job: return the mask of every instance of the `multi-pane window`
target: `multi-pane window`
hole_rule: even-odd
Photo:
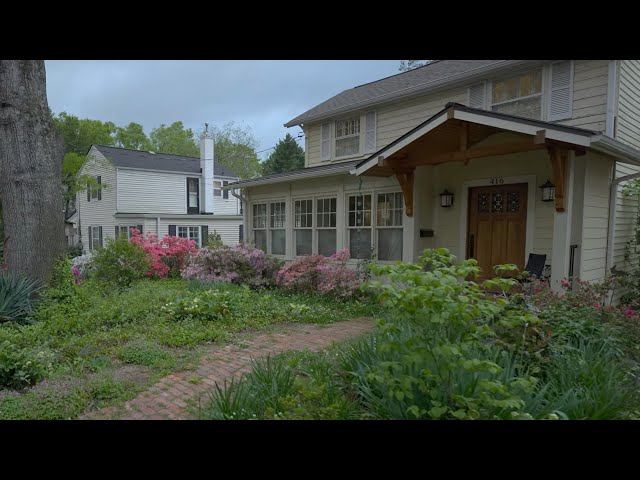
[[[403,230],[402,229],[403,205],[403,198],[402,193],[386,193],[382,194],[377,194],[376,217],[377,245],[377,256],[378,260],[382,260],[393,261],[402,259]]]
[[[89,226],[90,232],[90,250],[94,250],[102,247],[102,242],[101,227],[97,226]]]
[[[267,252],[267,204],[254,204],[252,214],[253,214],[252,221],[254,236],[254,242],[257,248],[261,249],[265,252]]]
[[[222,189],[222,182],[220,181],[215,181],[213,182],[214,190],[214,197],[220,197],[222,194],[221,187]]]
[[[363,259],[369,257],[371,249],[372,207],[371,194],[364,195],[352,195],[348,197],[348,225],[349,249],[351,258]]]
[[[360,152],[360,117],[354,117],[349,119],[336,121],[335,124],[335,156],[340,157],[357,154]]]
[[[118,232],[120,236],[125,234],[127,238],[131,238],[133,235],[133,231],[131,230],[135,229],[138,230],[141,235],[142,233],[141,229],[142,225],[119,225]]]
[[[330,256],[336,252],[336,237],[336,198],[325,198],[321,199],[317,199],[316,226],[317,230],[317,249],[319,255]]]
[[[189,209],[196,209],[200,206],[198,205],[199,183],[199,178],[187,178],[188,200],[188,205],[187,205]]]
[[[294,225],[295,247],[297,256],[304,255],[310,255],[312,254],[313,200],[309,199],[297,200],[294,203]]]
[[[88,202],[94,199],[97,200],[101,200],[101,176],[94,176],[95,182],[87,181],[87,200]]]
[[[178,237],[185,238],[192,240],[196,242],[199,247],[200,245],[200,226],[178,226],[177,229]]]
[[[286,221],[285,202],[271,202],[269,205],[269,229],[271,237],[271,250],[269,253],[276,255],[284,255],[286,252],[286,233],[285,229]]]
[[[491,102],[491,109],[498,112],[508,114],[535,119],[540,119],[542,110],[542,68],[507,78],[492,81]]]

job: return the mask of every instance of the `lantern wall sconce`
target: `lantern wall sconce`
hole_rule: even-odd
[[[542,195],[542,201],[545,202],[550,202],[554,200],[555,198],[555,185],[550,182],[550,180],[547,180],[544,184],[539,187],[541,189]]]
[[[451,207],[453,204],[454,198],[454,194],[445,189],[443,193],[440,194],[441,202],[441,206],[444,207]]]

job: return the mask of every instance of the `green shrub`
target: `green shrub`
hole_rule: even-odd
[[[30,280],[11,271],[0,271],[0,323],[12,321],[17,322],[24,321],[32,311],[35,303],[35,295],[40,290],[39,282]]]
[[[126,238],[122,237],[117,239],[107,239],[107,244],[104,248],[100,249],[94,254],[92,262],[94,269],[93,274],[97,280],[103,283],[119,287],[128,287],[135,281],[144,277],[145,273],[150,270],[151,264],[149,258],[143,248],[136,244],[131,242]]]
[[[209,233],[207,238],[204,241],[202,246],[205,247],[219,247],[224,245],[223,241],[222,240],[221,235],[214,230],[213,232]]]
[[[31,349],[21,347],[7,340],[5,340],[0,343],[0,388],[22,388],[35,383],[45,377],[51,367],[52,361],[52,354],[46,350],[35,351]]]
[[[231,312],[231,304],[233,295],[230,292],[216,289],[202,292],[193,296],[180,298],[166,304],[162,307],[162,311],[171,319],[176,320],[220,320]]]

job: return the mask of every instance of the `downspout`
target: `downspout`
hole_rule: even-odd
[[[613,263],[613,255],[615,236],[615,219],[617,203],[617,199],[618,185],[623,182],[640,178],[640,173],[634,173],[612,180],[610,189],[609,208],[608,230],[607,241],[606,263],[605,268],[605,275],[609,273]],[[616,162],[614,160],[613,167],[613,175],[615,175]]]
[[[248,237],[247,224],[248,226],[248,202],[246,198],[240,194],[236,194],[235,189],[230,189],[232,195],[240,200],[243,213],[243,242],[245,242]]]

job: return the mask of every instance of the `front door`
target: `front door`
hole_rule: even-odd
[[[494,276],[494,265],[510,263],[517,265],[520,270],[524,269],[526,232],[527,198],[528,185],[524,183],[485,187],[469,188],[469,210],[467,244],[467,258],[473,258],[477,260],[482,271],[481,278],[488,278]]]

